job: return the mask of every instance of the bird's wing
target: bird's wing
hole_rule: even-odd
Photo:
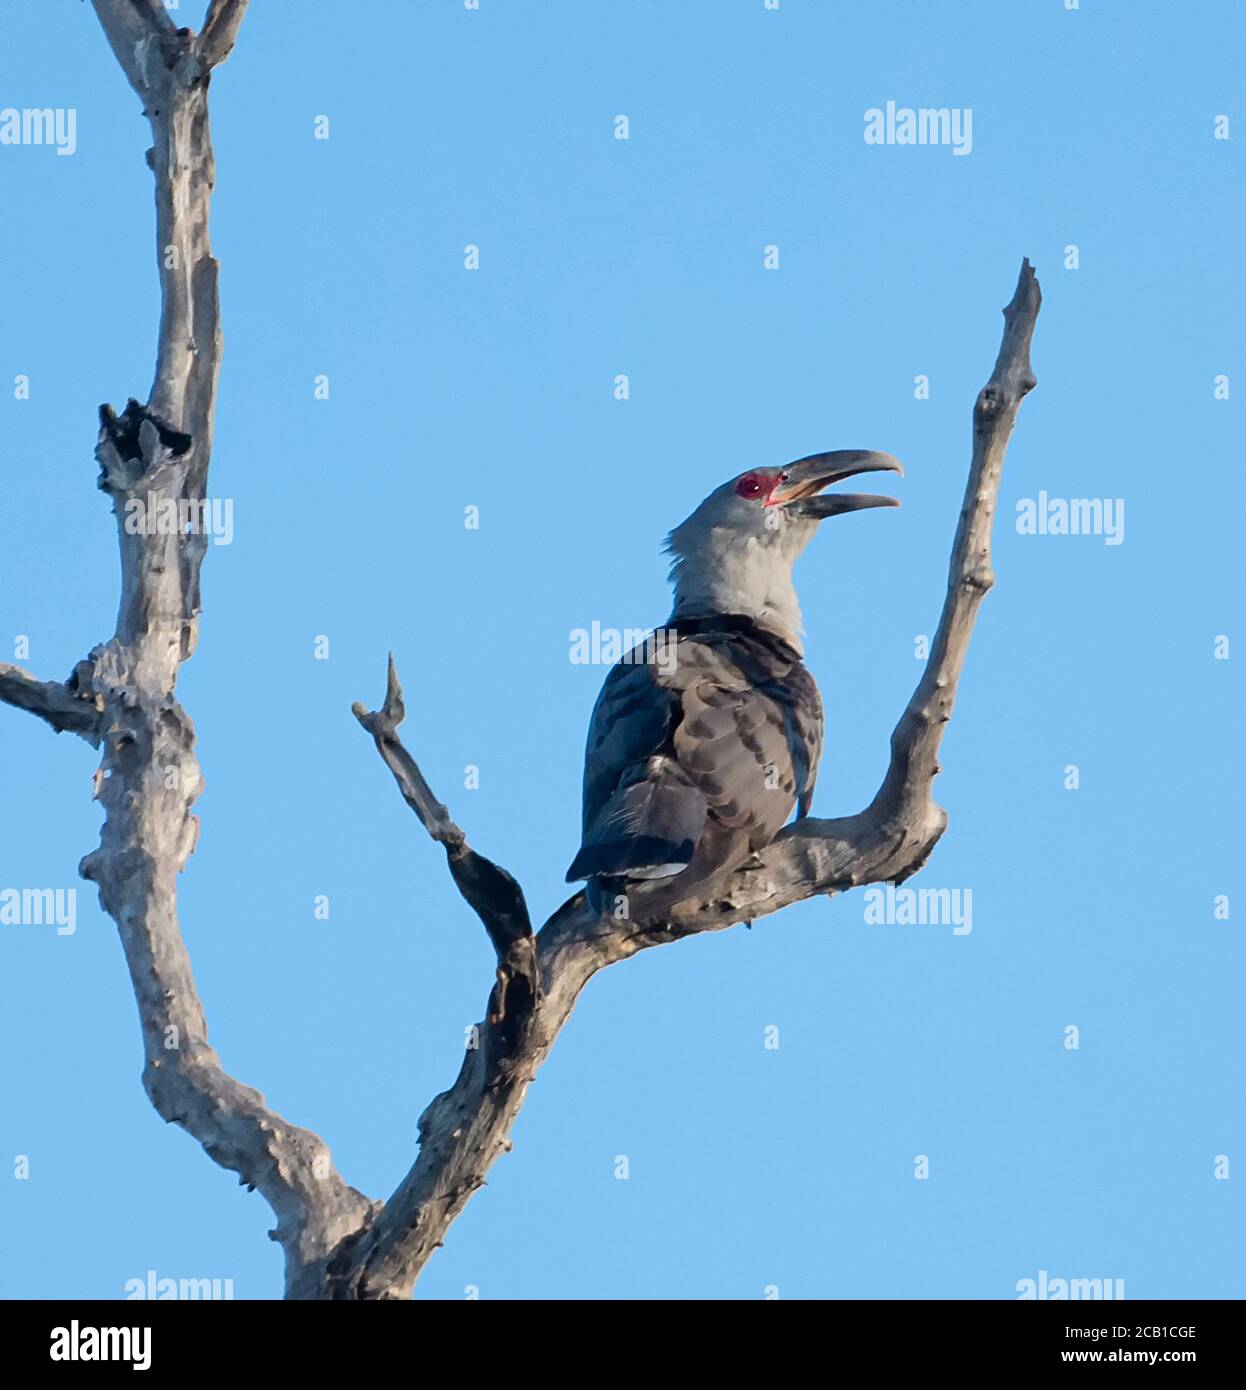
[[[676,679],[681,687],[682,717],[672,738],[677,759],[697,789],[706,797],[710,815],[722,826],[743,831],[754,850],[768,844],[788,820],[797,801],[807,807],[821,745],[821,708],[815,684],[794,655],[765,643],[730,634],[719,637],[707,635],[681,643]]]
[[[699,882],[725,854],[733,862],[768,843],[788,820],[797,801],[807,811],[821,746],[821,706],[816,687],[796,655],[782,645],[724,630],[680,637],[671,663],[621,663],[611,670],[593,712],[586,750],[582,845],[567,874],[568,880],[693,863]]]
[[[671,733],[680,716],[679,693],[659,686],[654,665],[623,661],[613,668],[606,679],[591,718],[586,747],[583,798],[583,835],[581,847],[567,873],[568,882],[598,874],[621,874],[631,869],[684,864],[691,858],[705,820],[706,804],[670,753]]]
[[[594,707],[586,741],[583,789],[583,827],[585,831],[594,823],[629,771],[644,763],[663,748],[678,717],[678,694],[657,686],[652,666],[644,663],[627,664],[620,662],[610,670]]]
[[[794,781],[797,794],[797,818],[804,818],[810,809],[822,751],[824,722],[822,703],[816,684],[803,665],[796,665],[784,679],[771,687],[772,696],[783,712],[787,739],[793,762]]]

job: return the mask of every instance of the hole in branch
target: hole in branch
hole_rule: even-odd
[[[192,436],[173,429],[132,397],[119,417],[108,403],[99,406],[101,431],[107,436],[118,455],[125,460],[141,460],[140,427],[144,420],[149,420],[156,429],[161,445],[177,458],[184,455],[191,446]]]

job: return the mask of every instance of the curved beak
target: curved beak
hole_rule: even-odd
[[[903,475],[903,467],[892,455],[882,452],[859,450],[840,450],[805,457],[787,465],[787,479],[772,491],[766,505],[783,505],[795,514],[817,520],[846,512],[869,508],[899,506],[897,498],[869,494],[836,494],[818,495],[825,487],[849,477],[872,471],[887,471]]]

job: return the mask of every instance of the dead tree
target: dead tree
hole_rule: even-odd
[[[871,883],[903,881],[923,866],[947,824],[931,793],[940,749],[979,605],[994,581],[990,545],[1003,459],[1021,400],[1035,384],[1028,356],[1041,293],[1029,261],[1023,263],[994,368],[974,407],[972,459],[937,633],[925,670],[892,735],[889,766],[872,803],[855,815],[793,825],[713,898],[693,897],[654,921],[599,920],[577,892],[534,935],[521,887],[506,871],[473,850],[397,737],[404,704],[392,660],[382,709],[354,708],[423,826],[444,848],[455,883],[488,932],[497,956],[497,979],[456,1081],[422,1113],[415,1164],[387,1202],[369,1199],[342,1180],[321,1138],[270,1111],[261,1095],[226,1072],[212,1047],[177,918],[176,881],[197,841],[198,823],[191,810],[201,787],[191,721],[175,696],[177,674],[196,646],[204,533],[127,526],[127,519],[169,505],[195,508],[205,501],[221,340],[208,217],[214,174],[207,101],[211,72],[234,45],[248,0],[212,0],[201,33],[175,27],[158,0],[92,0],[105,34],[151,125],[162,306],[154,382],[146,405],[132,399],[120,415],[102,406],[98,447],[99,481],[117,516],[123,586],[116,632],[58,683],[0,663],[0,699],[103,751],[94,791],[105,812],[100,844],[79,866],[117,926],[137,999],[145,1055],[144,1086],[158,1113],[187,1130],[214,1161],[263,1194],[277,1216],[273,1236],[284,1248],[286,1297],[309,1299],[402,1299],[508,1141],[529,1085],[592,974],[643,949],[762,917],[798,901]]]

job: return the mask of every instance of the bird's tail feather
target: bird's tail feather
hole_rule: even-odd
[[[586,886],[586,895],[594,913],[655,924],[674,907],[695,897],[707,900],[749,857],[751,851],[747,834],[729,829],[707,827],[692,859],[682,871],[660,880],[645,880],[623,875],[603,875],[590,878]]]
[[[567,873],[568,881],[595,876],[627,875],[630,870],[662,868],[690,863],[705,823],[706,799],[673,759],[657,757],[638,768],[635,777],[618,788],[585,834],[583,843]]]

